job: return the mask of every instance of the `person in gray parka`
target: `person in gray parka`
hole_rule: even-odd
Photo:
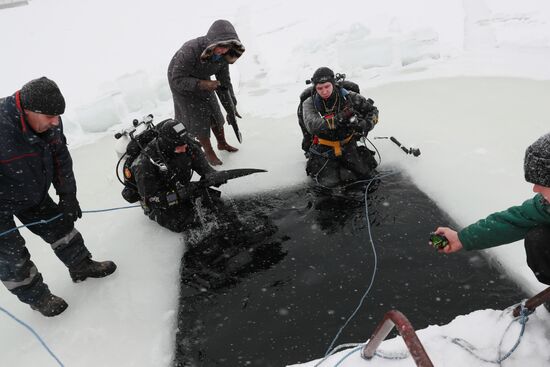
[[[235,153],[238,149],[228,144],[225,138],[223,125],[224,119],[214,92],[216,92],[224,108],[228,112],[227,119],[229,123],[234,122],[235,116],[240,117],[237,113],[232,113],[237,102],[233,90],[230,78],[229,65],[234,63],[245,51],[232,24],[226,20],[216,20],[211,26],[206,35],[186,42],[176,53],[169,64],[168,73],[168,79],[174,100],[175,120],[184,123],[190,135],[194,136],[201,143],[208,161],[211,165],[222,165],[221,161],[216,155],[210,142],[210,129],[214,134],[217,140],[217,149]],[[210,80],[213,74],[217,80]]]

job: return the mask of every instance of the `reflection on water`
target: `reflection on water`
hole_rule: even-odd
[[[238,217],[255,231],[243,229],[234,233],[229,229],[207,235],[202,248],[187,253],[182,262],[182,280],[178,329],[176,340],[176,366],[279,366],[311,360],[322,356],[338,330],[357,305],[373,274],[373,252],[369,242],[364,203],[364,193],[359,192],[348,199],[321,195],[310,188],[304,188],[296,191],[278,192],[246,198],[233,203]],[[366,341],[386,311],[394,308],[403,312],[418,330],[432,324],[446,324],[458,315],[485,308],[502,309],[520,300],[522,296],[512,284],[490,267],[478,253],[459,253],[448,256],[435,253],[427,244],[427,236],[436,224],[451,224],[448,218],[424,195],[402,177],[392,176],[381,183],[378,189],[368,194],[368,212],[378,259],[376,279],[362,309],[344,331],[337,343]]]

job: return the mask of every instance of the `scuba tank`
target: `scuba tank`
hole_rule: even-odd
[[[125,186],[121,193],[123,198],[130,203],[134,203],[140,200],[134,176],[131,170],[131,165],[145,147],[154,139],[158,136],[157,128],[166,120],[163,121],[156,126],[153,123],[153,115],[149,114],[140,120],[134,119],[132,127],[123,130],[115,134],[114,138],[118,140],[115,148],[119,157],[116,167],[116,173],[118,180]],[[120,178],[120,166],[123,161],[122,167],[123,179]]]

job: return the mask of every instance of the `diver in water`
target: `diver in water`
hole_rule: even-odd
[[[299,107],[299,119],[303,118],[303,125],[311,140],[303,143],[303,149],[307,149],[308,160],[305,171],[320,185],[324,187],[332,188],[359,180],[369,179],[373,177],[377,163],[374,157],[374,153],[365,147],[357,144],[359,138],[366,137],[378,122],[378,110],[371,99],[367,99],[358,93],[346,89],[337,82],[333,71],[327,67],[317,69],[311,79],[312,87],[311,94],[301,105],[301,117]]]

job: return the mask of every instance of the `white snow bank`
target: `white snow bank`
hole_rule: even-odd
[[[217,2],[215,7],[206,11],[195,3],[192,9],[185,2],[157,1],[154,6],[147,2],[118,1],[114,3],[104,0],[91,2],[42,0],[21,8],[5,9],[0,12],[0,29],[5,35],[19,29],[16,37],[4,37],[2,51],[2,77],[0,95],[9,95],[32,78],[46,75],[58,82],[67,100],[67,119],[82,126],[69,131],[74,145],[95,139],[94,133],[118,124],[127,124],[134,118],[162,109],[171,114],[171,99],[166,79],[166,69],[171,57],[184,41],[205,33],[214,18],[228,18],[233,22],[248,51],[232,68],[235,87],[243,89],[238,97],[240,112],[269,117],[285,117],[294,107],[296,97],[305,86],[303,82],[320,65],[328,65],[354,79],[361,79],[371,85],[379,85],[392,80],[417,79],[462,75],[484,75],[550,78],[550,71],[546,62],[550,53],[550,7],[545,1],[530,0],[517,5],[514,1],[446,1],[428,0],[409,2],[395,0],[371,3],[353,0],[337,11],[330,0],[306,1],[294,4],[290,13],[284,0],[273,1],[268,4],[247,1]],[[330,9],[327,21],[312,15],[321,9]]]
[[[472,366],[483,367],[496,365],[481,360],[451,341],[456,338],[461,339],[460,344],[466,346],[466,342],[472,346],[472,352],[481,358],[492,361],[502,357],[511,350],[521,334],[521,324],[513,319],[510,308],[504,311],[492,310],[476,311],[464,316],[459,316],[447,325],[439,326],[432,326],[416,332],[434,366]],[[524,366],[528,365],[541,366],[550,358],[550,351],[547,346],[549,314],[546,310],[539,310],[529,317],[525,332],[521,339],[520,345],[503,364],[513,366]],[[382,366],[403,367],[416,365],[410,355],[401,336],[386,340],[377,350],[383,356],[396,357],[409,355],[407,359],[387,359],[377,356],[369,361],[362,359],[360,350],[345,358],[353,349],[346,349],[331,356],[318,367],[336,366],[340,362],[339,366],[367,367],[371,365]],[[290,366],[314,367],[321,360],[318,360]]]

